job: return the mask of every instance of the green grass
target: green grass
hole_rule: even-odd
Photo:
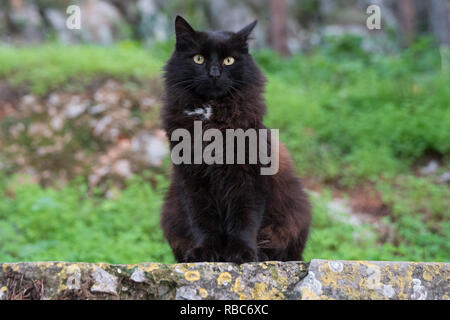
[[[305,252],[305,259],[309,261],[314,258],[331,259],[362,260],[399,260],[422,261],[448,261],[450,257],[450,223],[448,211],[450,204],[450,188],[439,188],[423,179],[408,176],[401,186],[397,185],[395,189],[390,183],[380,183],[379,188],[382,192],[384,201],[393,206],[393,218],[386,217],[381,220],[387,227],[392,229],[395,236],[391,241],[383,241],[371,225],[356,226],[336,221],[330,218],[327,212],[327,203],[331,199],[328,192],[318,199],[313,197],[313,220],[310,237]],[[429,214],[435,218],[424,219]],[[437,216],[442,214],[446,217],[442,219]]]
[[[155,190],[141,178],[135,178],[127,183],[127,188],[115,199],[106,199],[98,195],[88,195],[87,186],[81,178],[60,189],[44,188],[28,183],[20,183],[18,179],[10,179],[4,187],[14,192],[14,198],[0,197],[0,261],[25,261],[56,260],[89,262],[132,263],[151,261],[174,262],[169,246],[163,239],[162,232],[159,226],[159,214],[162,202],[162,188],[167,184],[160,179],[159,189]]]
[[[269,126],[280,129],[281,137],[292,151],[301,171],[326,180],[338,180],[345,185],[351,185],[363,180],[376,180],[381,174],[388,175],[407,172],[412,164],[428,152],[433,152],[448,156],[450,151],[450,82],[450,75],[440,73],[436,52],[413,49],[402,54],[384,57],[374,55],[364,59],[353,56],[340,58],[323,54],[308,56],[295,56],[288,60],[280,60],[270,52],[257,54],[257,59],[268,73],[267,99],[269,110],[266,122]],[[418,56],[416,61],[410,56]]]
[[[134,263],[148,261],[171,263],[175,262],[169,247],[163,238],[159,223],[159,217],[164,189],[168,185],[165,177],[159,177],[158,188],[152,188],[146,180],[140,177],[136,177],[128,181],[126,188],[114,198],[108,199],[98,195],[88,195],[87,188],[84,179],[77,179],[60,189],[50,188],[43,188],[31,183],[25,183],[19,177],[2,180],[2,189],[14,193],[13,197],[0,197],[0,261],[40,261],[53,260],[118,263]],[[449,242],[450,224],[447,219],[436,230],[436,223],[422,224],[420,211],[414,211],[420,207],[411,207],[407,199],[412,199],[389,192],[391,198],[399,207],[395,209],[396,222],[385,220],[398,234],[396,244],[389,242],[382,243],[371,225],[355,226],[331,219],[327,210],[327,203],[331,198],[327,192],[319,198],[311,196],[313,204],[313,222],[311,232],[304,256],[305,261],[315,258],[330,259],[365,260],[448,261],[450,250]],[[448,197],[448,192],[440,197]]]
[[[253,54],[269,79],[266,96],[268,105],[267,126],[280,129],[281,139],[287,144],[301,175],[311,177],[321,182],[350,188],[363,184],[372,184],[392,211],[392,216],[383,218],[383,223],[394,231],[395,238],[386,240],[374,233],[373,225],[354,226],[331,219],[327,211],[328,191],[318,198],[313,197],[313,225],[304,258],[434,261],[450,261],[450,187],[433,183],[434,177],[419,178],[412,174],[415,163],[429,154],[440,155],[442,170],[450,169],[450,75],[441,73],[438,51],[426,40],[401,53],[385,56],[365,53],[359,49],[358,41],[350,37],[333,41],[316,53],[283,59],[273,52],[261,51]],[[156,190],[141,178],[132,178],[117,198],[109,199],[88,192],[84,179],[77,179],[61,189],[40,187],[30,183],[18,183],[18,178],[0,177],[0,261],[48,260],[93,261],[128,263],[146,261],[175,262],[158,224],[163,190],[167,183],[167,175],[163,175]],[[24,88],[40,96],[58,88],[68,89],[88,85],[94,78],[109,76],[124,81],[131,80],[143,81],[159,76],[161,68],[171,49],[171,42],[146,49],[127,43],[112,48],[84,46],[65,47],[57,45],[48,45],[31,48],[14,48],[0,47],[0,79],[5,79],[11,86]]]
[[[373,227],[369,225],[356,226],[344,223],[331,219],[328,213],[327,203],[331,198],[328,192],[319,198],[311,197],[313,205],[313,220],[310,234],[304,254],[304,260],[309,261],[313,259],[364,260],[411,260],[411,256],[397,255],[399,249],[389,244],[381,244],[377,242],[378,238]]]
[[[148,50],[131,43],[124,43],[114,48],[95,46],[66,46],[53,44],[19,48],[0,46],[0,78],[5,78],[12,87],[25,87],[34,94],[43,95],[54,89],[62,87],[69,88],[82,86],[88,84],[94,80],[106,76],[125,81],[135,79],[144,80],[154,78],[159,72],[163,64],[162,60],[152,56]]]

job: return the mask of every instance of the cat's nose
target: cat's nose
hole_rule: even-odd
[[[218,66],[211,66],[209,73],[209,75],[210,77],[215,79],[219,78],[220,74],[220,70],[219,70]]]

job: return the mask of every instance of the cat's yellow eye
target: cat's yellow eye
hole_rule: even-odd
[[[194,56],[193,59],[196,64],[203,64],[205,59],[204,58],[202,55],[198,54]]]
[[[224,64],[228,66],[233,64],[234,62],[234,58],[232,57],[226,57],[224,60]]]

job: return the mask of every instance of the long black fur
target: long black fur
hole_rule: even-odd
[[[295,175],[294,167],[286,149],[281,144],[279,153],[280,165],[279,172],[272,176],[260,175],[261,164],[213,164],[187,164],[173,165],[172,180],[164,202],[161,225],[178,262],[211,261],[227,261],[239,263],[266,260],[301,260],[311,219],[308,199],[299,180]],[[263,96],[265,79],[249,53],[247,40],[257,21],[235,33],[226,31],[212,32],[196,32],[184,19],[178,16],[175,21],[176,39],[175,50],[165,66],[165,99],[162,115],[163,126],[170,140],[173,131],[179,128],[188,129],[193,135],[193,124],[195,120],[203,120],[203,129],[216,128],[223,132],[227,129],[264,129],[263,120],[266,110]],[[205,120],[199,115],[190,115],[185,112],[206,106],[212,106],[212,116]],[[196,64],[192,58],[199,53],[205,58],[204,64]],[[231,55],[236,61],[227,67],[221,61]],[[172,148],[176,142],[171,142]]]

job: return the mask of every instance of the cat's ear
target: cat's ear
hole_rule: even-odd
[[[177,16],[175,20],[176,45],[176,49],[178,50],[182,50],[193,44],[195,42],[194,39],[196,32],[189,24],[185,19],[180,16]]]
[[[180,37],[192,36],[195,35],[195,31],[185,19],[180,16],[176,16],[175,23],[175,31],[177,39]]]
[[[237,32],[237,36],[238,35],[242,38],[246,40],[247,40],[250,34],[255,27],[257,23],[257,20],[254,21]]]

